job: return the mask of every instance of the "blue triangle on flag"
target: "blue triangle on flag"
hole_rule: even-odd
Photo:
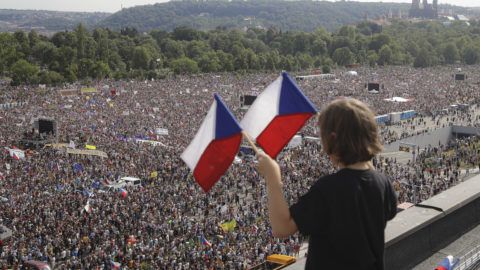
[[[215,92],[214,96],[217,103],[216,116],[215,139],[221,139],[229,137],[233,135],[241,132],[241,128],[232,113],[228,109],[223,102],[220,97]]]
[[[299,113],[310,113],[314,114],[317,113],[317,109],[315,107],[305,95],[301,91],[294,81],[290,77],[285,71],[281,74],[283,78],[281,88],[279,110],[279,115],[285,115]]]

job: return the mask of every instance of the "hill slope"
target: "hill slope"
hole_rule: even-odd
[[[275,26],[283,30],[296,30],[311,31],[321,26],[329,30],[333,30],[343,25],[356,23],[364,19],[366,14],[371,18],[376,18],[387,14],[391,10],[394,14],[398,14],[399,10],[406,15],[408,11],[410,4],[385,3],[335,2],[317,1],[246,1],[224,2],[220,1],[202,2],[172,2],[141,6],[125,9],[113,14],[98,24],[98,26],[120,29],[126,27],[134,27],[141,31],[147,31],[153,29],[161,29],[170,31],[179,26],[186,26],[202,30],[209,30],[218,27],[236,28],[246,26],[268,27]]]
[[[94,13],[84,12],[61,12],[53,11],[31,10],[22,10],[0,9],[0,32],[11,32],[19,30],[28,31],[34,29],[39,32],[46,34],[54,33],[54,32],[74,29],[79,23],[83,23],[89,29],[110,15],[109,13],[102,13],[98,12]]]

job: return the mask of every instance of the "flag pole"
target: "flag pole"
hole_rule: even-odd
[[[260,151],[252,140],[250,136],[244,131],[242,131],[243,136],[247,141],[250,145],[254,151],[256,155],[258,155]]]

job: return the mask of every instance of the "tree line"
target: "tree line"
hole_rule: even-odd
[[[143,79],[160,78],[173,74],[208,73],[219,72],[300,71],[319,68],[328,73],[332,67],[354,64],[375,66],[380,65],[412,65],[419,68],[447,64],[461,63],[470,65],[480,63],[480,22],[471,22],[470,25],[460,22],[445,25],[439,22],[425,22],[413,23],[405,21],[395,21],[391,25],[383,27],[371,22],[363,22],[356,25],[344,26],[334,32],[328,32],[321,27],[312,32],[290,31],[282,31],[275,28],[238,30],[217,29],[209,31],[201,31],[185,27],[179,27],[170,32],[155,30],[148,33],[141,33],[133,28],[125,28],[120,31],[99,28],[89,31],[81,24],[72,31],[59,32],[50,37],[42,36],[33,31],[28,32],[0,33],[0,77],[12,78],[12,85],[41,83],[52,85],[81,80],[97,80],[107,78],[121,79],[132,78]]]

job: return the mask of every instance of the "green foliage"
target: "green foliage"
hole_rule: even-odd
[[[470,26],[454,24],[449,27],[437,22],[426,22],[414,23],[399,21],[383,28],[370,22],[361,23],[357,26],[346,26],[331,34],[321,27],[311,32],[287,31],[283,32],[274,27],[267,29],[250,28],[245,31],[235,30],[217,29],[205,32],[186,27],[180,27],[171,32],[156,30],[146,33],[140,33],[134,28],[124,28],[119,32],[98,28],[91,32],[79,24],[74,31],[59,32],[49,38],[33,32],[0,33],[0,76],[11,76],[13,84],[32,83],[59,84],[65,82],[101,80],[112,77],[116,79],[136,78],[140,79],[164,78],[173,74],[223,72],[281,71],[302,71],[321,67],[325,72],[335,65],[342,66],[355,63],[371,65],[411,65],[421,68],[442,64],[452,64],[460,61],[467,64],[475,64],[480,62],[480,37],[477,22]]]
[[[304,0],[302,1],[174,1],[152,5],[139,6],[122,10],[101,21],[99,26],[119,30],[128,27],[147,32],[156,29],[175,32],[173,39],[191,41],[199,37],[183,27],[174,31],[179,26],[187,26],[202,30],[213,30],[219,28],[237,28],[257,26],[262,27],[274,26],[285,31],[313,31],[319,27],[323,27],[331,31],[335,30],[345,25],[350,25],[363,20],[366,13],[374,17],[385,15],[390,10],[401,10],[404,14],[408,13],[409,5],[392,3],[365,3],[349,1],[330,2],[326,1],[312,1]],[[374,33],[379,31],[376,25],[366,25],[369,31]],[[270,42],[271,36],[266,39]]]
[[[342,66],[347,65],[353,63],[353,55],[349,48],[347,47],[342,47],[344,48],[339,48],[335,50],[332,56],[332,58],[337,64]]]
[[[182,57],[180,58],[172,61],[170,65],[173,70],[175,74],[196,73],[199,71],[198,63],[193,60],[186,57]]]
[[[37,77],[39,70],[38,66],[30,64],[30,63],[25,60],[21,59],[14,63],[11,68],[12,78],[12,84],[14,85],[18,85],[24,82],[28,84],[29,83],[36,83]]]
[[[479,56],[480,58],[479,51],[480,51],[478,47],[471,45],[472,46],[468,46],[464,51],[463,56],[463,60],[466,64],[471,65],[475,64],[479,62]]]

